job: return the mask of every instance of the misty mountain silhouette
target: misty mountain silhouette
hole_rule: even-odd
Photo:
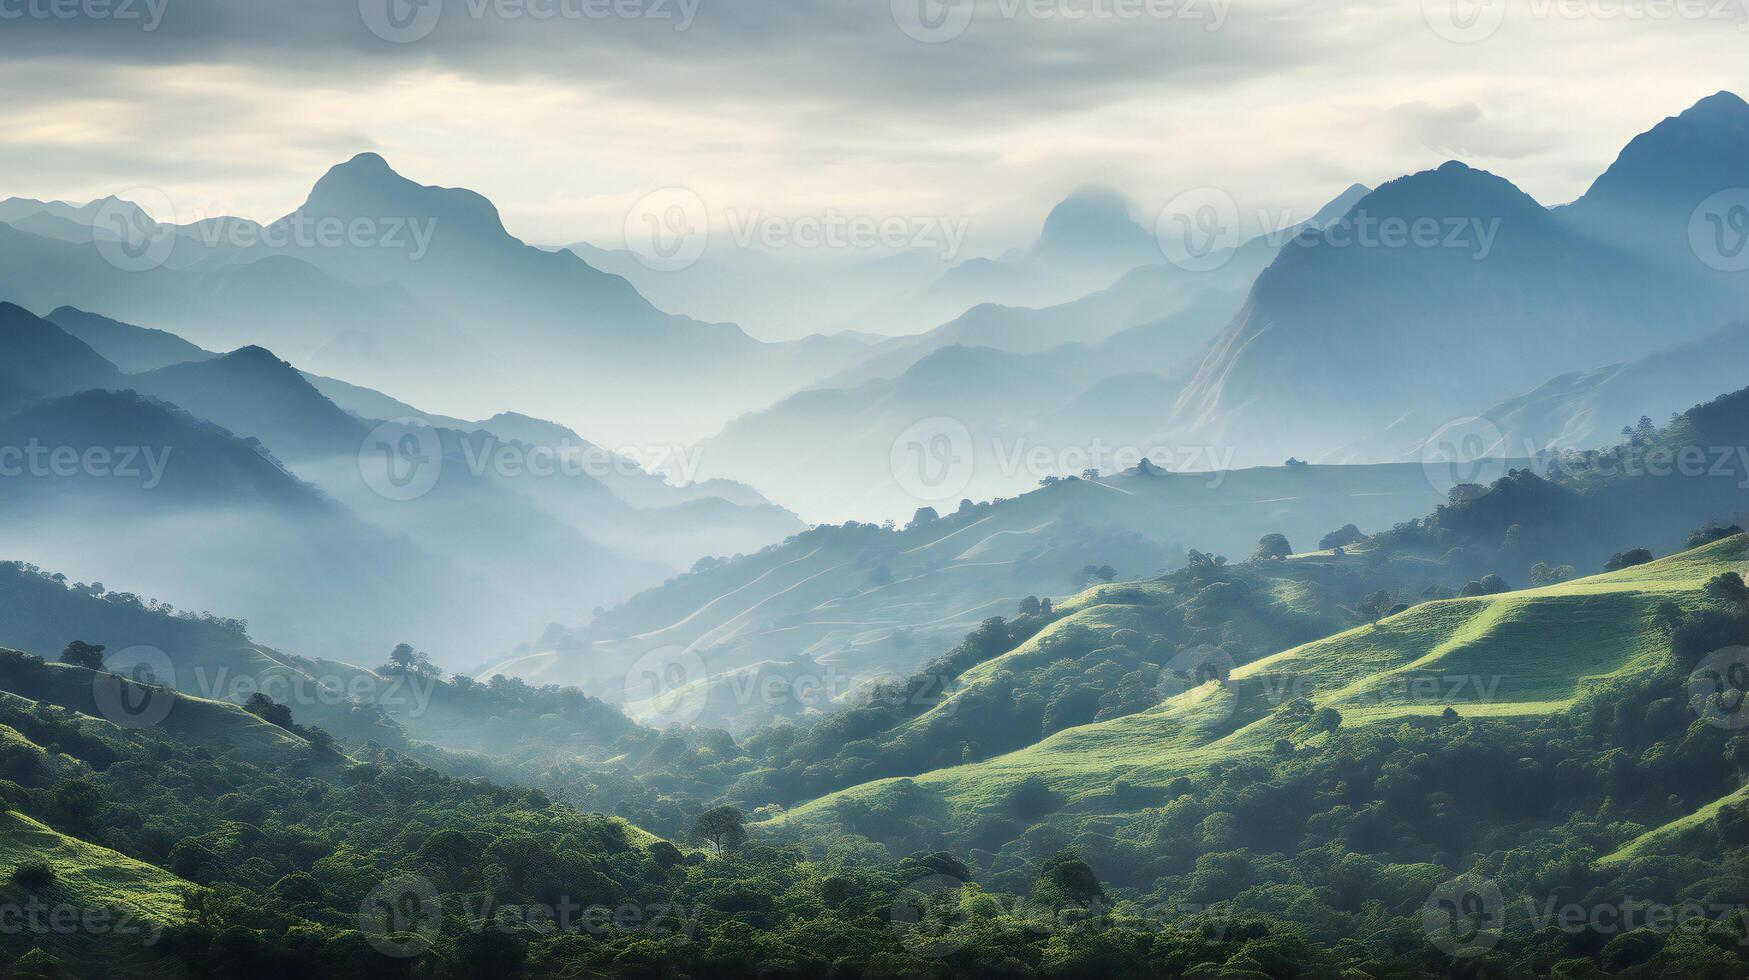
[[[1709,269],[1698,261],[1689,239],[1696,208],[1715,193],[1742,188],[1749,179],[1749,104],[1732,92],[1719,92],[1634,138],[1581,198],[1556,213],[1576,229],[1610,243],[1651,256],[1687,274],[1708,275]],[[1748,229],[1726,229],[1748,235]]]
[[[264,348],[252,345],[217,357],[169,366],[126,378],[126,384],[146,394],[168,401],[202,418],[209,419],[242,436],[258,438],[276,454],[288,461],[316,456],[357,454],[368,425],[341,409],[314,388],[295,368]]]
[[[62,306],[50,312],[45,318],[88,345],[124,372],[135,373],[187,362],[209,359],[218,355],[192,344],[171,332],[133,325],[68,306]]]
[[[1447,418],[1528,389],[1560,371],[1631,357],[1715,329],[1732,315],[1732,303],[1725,291],[1673,279],[1638,258],[1573,231],[1509,181],[1455,161],[1388,183],[1363,199],[1331,230],[1297,237],[1259,278],[1243,310],[1213,346],[1178,402],[1173,423],[1184,430],[1237,441],[1251,459],[1315,455],[1382,427],[1408,404],[1435,418]],[[1407,236],[1418,225],[1431,231],[1419,246]],[[1394,226],[1400,232],[1394,245],[1382,233]]]
[[[102,472],[89,470],[82,464],[75,473],[43,472],[0,481],[0,489],[11,507],[56,510],[99,504],[108,511],[169,513],[179,509],[264,505],[280,513],[310,517],[330,515],[336,510],[315,488],[299,480],[250,443],[213,423],[196,418],[180,408],[130,390],[89,390],[37,404],[0,420],[0,445],[66,447],[81,456],[94,449],[113,457]],[[153,483],[144,458],[133,458],[139,477],[107,471],[122,468],[122,451],[154,452],[164,462],[160,479]]]
[[[17,389],[42,395],[60,395],[113,383],[121,375],[116,367],[84,343],[52,323],[13,303],[0,302],[0,380]]]

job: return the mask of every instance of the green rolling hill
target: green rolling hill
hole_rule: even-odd
[[[93,724],[128,725],[135,718],[149,719],[164,731],[187,742],[229,753],[256,764],[283,763],[288,755],[310,753],[310,744],[300,737],[266,722],[236,705],[137,683],[123,676],[96,672],[63,664],[39,662],[17,651],[0,650],[0,697],[53,706],[93,719]]]
[[[55,869],[55,882],[43,887],[28,887],[8,880],[0,884],[0,903],[26,909],[33,898],[49,907],[68,906],[88,911],[103,931],[46,929],[9,936],[0,945],[42,963],[45,957],[58,964],[77,964],[83,969],[113,971],[120,975],[140,975],[134,971],[150,972],[158,958],[152,948],[161,938],[165,928],[188,922],[181,895],[193,885],[160,868],[61,833],[16,810],[0,809],[0,868],[9,871],[27,863],[46,862]]]
[[[547,635],[520,654],[479,672],[511,674],[533,682],[575,684],[610,700],[623,697],[626,671],[640,656],[663,647],[694,651],[706,666],[706,675],[685,677],[684,683],[730,684],[730,679],[807,677],[826,681],[838,697],[871,680],[900,676],[945,650],[984,619],[1010,611],[1023,596],[1072,594],[1084,566],[1110,566],[1123,579],[1147,577],[1182,563],[1186,547],[1248,555],[1262,529],[1284,532],[1293,540],[1309,543],[1346,522],[1379,529],[1424,513],[1444,498],[1447,487],[1433,485],[1420,465],[1366,467],[1275,466],[1220,474],[1173,474],[1135,469],[1094,480],[1068,479],[1014,498],[966,506],[951,515],[892,531],[870,524],[822,526],[752,555],[707,562],[573,630]],[[727,704],[704,715],[704,722],[742,727],[780,715]]]
[[[1725,572],[1749,573],[1749,536],[1739,535],[1661,561],[1544,588],[1484,597],[1441,600],[1237,667],[1225,683],[1210,680],[1139,713],[1069,729],[997,758],[923,773],[910,780],[875,781],[809,802],[772,821],[776,827],[837,820],[846,802],[876,802],[897,786],[938,803],[962,827],[1001,809],[1016,787],[1029,780],[1043,781],[1060,803],[1048,822],[1070,833],[1156,806],[1177,780],[1249,762],[1269,762],[1282,738],[1312,752],[1329,735],[1304,720],[1319,709],[1335,709],[1344,730],[1357,726],[1384,728],[1409,719],[1439,719],[1448,708],[1479,723],[1528,724],[1564,714],[1613,681],[1641,680],[1661,669],[1671,643],[1657,616],[1666,602],[1690,613],[1707,607],[1706,583]],[[1139,622],[1122,608],[1105,606],[1102,588],[1077,599],[1082,616],[1096,611],[1108,621]],[[978,669],[999,670],[1000,658]],[[1026,657],[1024,646],[1006,657]]]

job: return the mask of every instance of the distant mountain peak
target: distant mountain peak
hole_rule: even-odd
[[[1547,216],[1545,208],[1507,179],[1452,159],[1434,169],[1407,175],[1388,182],[1363,197],[1354,207],[1374,218],[1390,216],[1411,218],[1424,216],[1481,218],[1514,215]]]
[[[270,366],[275,368],[284,367],[289,369],[289,365],[271,351],[258,345],[247,345],[224,355],[219,359],[229,364]]]
[[[539,424],[568,432],[574,431],[568,427],[543,419],[538,418],[514,411],[502,411],[485,420],[487,427],[494,423]]]
[[[345,163],[337,166],[368,172],[372,171],[390,173],[394,173],[385,158],[376,152],[366,151],[355,155]]]
[[[1749,124],[1749,103],[1735,93],[1728,91],[1721,91],[1699,101],[1675,117],[1697,125],[1742,127]]]
[[[359,181],[363,180],[396,182],[407,180],[390,165],[385,158],[376,152],[366,151],[357,154],[345,161],[331,166],[317,182],[319,188],[323,183]]]
[[[1091,184],[1077,188],[1051,209],[1045,220],[1042,235],[1043,239],[1083,228],[1120,226],[1133,223],[1129,201],[1116,190],[1103,185]]]
[[[1104,253],[1154,248],[1152,235],[1135,222],[1129,200],[1113,188],[1095,184],[1078,187],[1054,207],[1046,217],[1040,236],[1033,250],[1035,254]]]
[[[418,184],[399,173],[378,153],[366,151],[331,167],[313,186],[299,212],[318,216],[333,215],[349,218],[364,216],[390,216],[401,219],[430,218],[462,224],[484,225],[487,231],[506,236],[498,210],[487,198],[471,190]]]
[[[519,441],[538,446],[576,448],[587,447],[591,445],[572,429],[561,424],[512,411],[503,411],[479,423],[479,427],[502,438]]]
[[[1130,203],[1117,189],[1101,184],[1086,184],[1075,189],[1054,207],[1046,219],[1046,228],[1050,227],[1053,222],[1081,216],[1100,216],[1108,219],[1126,221],[1130,220]]]
[[[1563,210],[1563,217],[1585,233],[1686,266],[1693,262],[1688,237],[1688,223],[1696,206],[1717,192],[1743,186],[1744,174],[1749,172],[1749,104],[1734,93],[1722,90],[1633,138],[1581,198]]]
[[[119,376],[118,369],[86,344],[52,323],[11,302],[0,302],[0,379],[45,395],[58,395],[107,384]]]
[[[1372,188],[1360,183],[1354,183],[1336,197],[1323,206],[1311,219],[1312,224],[1320,227],[1341,219],[1357,204],[1372,192]]]
[[[384,157],[374,152],[361,152],[341,163],[334,164],[317,181],[315,187],[320,188],[326,185],[362,180],[383,181],[401,181],[406,179],[391,167]]]

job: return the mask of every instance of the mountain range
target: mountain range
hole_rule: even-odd
[[[1353,187],[1306,225],[1246,245],[1213,273],[1195,274],[1157,262],[1079,300],[1043,309],[974,308],[931,333],[879,343],[865,362],[767,409],[732,421],[708,444],[707,473],[756,480],[776,497],[818,518],[904,516],[916,503],[880,462],[910,426],[947,419],[969,431],[976,453],[991,445],[1043,447],[1051,458],[1084,457],[1091,446],[1122,446],[1158,457],[1213,446],[1232,466],[1271,463],[1290,457],[1336,461],[1415,459],[1435,431],[1519,399],[1541,400],[1551,415],[1536,425],[1538,433],[1598,436],[1572,400],[1542,401],[1561,381],[1699,345],[1742,318],[1744,274],[1715,270],[1689,240],[1691,217],[1728,176],[1749,172],[1749,103],[1723,92],[1636,138],[1580,202],[1547,209],[1504,178],[1453,161],[1373,188]],[[1715,371],[1649,400],[1613,385],[1622,402],[1609,418],[1661,417],[1731,386],[1710,381]],[[1011,493],[1028,484],[978,459],[974,496]],[[1633,243],[1664,242],[1654,257]]]
[[[315,371],[399,392],[458,414],[491,414],[507,405],[608,433],[618,443],[674,444],[707,431],[716,419],[765,404],[817,374],[843,367],[862,345],[850,337],[764,345],[730,324],[711,324],[659,312],[622,279],[592,268],[574,255],[527,246],[508,233],[490,202],[470,191],[418,185],[393,171],[379,155],[366,153],[328,170],[298,209],[264,226],[241,218],[213,217],[183,225],[159,224],[125,201],[81,206],[13,200],[0,204],[0,261],[8,271],[0,297],[37,310],[70,305],[130,323],[173,323],[177,334],[203,347],[228,349],[255,343],[282,352]],[[142,269],[102,247],[117,234],[89,224],[95,220],[135,231]],[[590,383],[576,384],[575,364],[591,365]]]
[[[472,191],[416,184],[367,152],[329,170],[296,211],[264,226],[231,217],[160,225],[129,202],[0,201],[0,295],[25,300],[0,307],[10,359],[0,371],[0,410],[44,425],[100,406],[40,400],[122,389],[218,426],[292,485],[315,486],[324,505],[483,575],[505,571],[546,615],[574,624],[703,557],[753,553],[807,526],[763,494],[814,519],[907,519],[921,506],[1009,496],[1086,469],[1116,474],[1148,455],[1153,468],[1219,471],[1285,459],[1416,462],[1448,420],[1480,415],[1501,431],[1494,455],[1605,444],[1644,414],[1659,418],[1730,387],[1729,362],[1739,355],[1741,281],[1702,262],[1687,231],[1695,208],[1745,169],[1747,104],[1723,92],[1637,137],[1580,201],[1551,210],[1499,177],[1453,162],[1372,188],[1352,186],[1305,224],[1237,246],[1209,273],[1166,264],[1125,198],[1101,187],[1079,190],[1050,212],[1033,244],[1001,259],[960,263],[920,290],[885,297],[930,330],[899,338],[844,333],[770,345],[733,326],[661,311],[624,278],[596,269],[573,251],[534,248],[513,237],[490,202]],[[902,436],[922,423],[966,434],[966,481],[938,501],[902,486]],[[358,464],[360,443],[378,433],[407,445],[429,441],[443,477],[411,503],[384,498]],[[600,464],[586,479],[550,480],[481,463],[502,455]],[[118,268],[116,238],[142,230],[174,241],[160,265]],[[403,241],[309,241],[307,229],[351,224]],[[214,500],[237,490],[219,479]]]
[[[366,417],[337,405],[305,374],[258,345],[216,355],[165,331],[149,330],[65,306],[46,319],[0,304],[0,342],[12,404],[0,407],[0,446],[15,447],[20,462],[0,485],[8,504],[4,525],[29,557],[89,578],[107,577],[186,606],[238,610],[271,640],[320,648],[364,660],[402,640],[415,640],[453,661],[487,660],[552,621],[586,619],[591,609],[631,595],[710,551],[727,555],[755,549],[802,529],[796,518],[742,486],[726,483],[674,486],[548,422],[506,413],[480,424],[428,416],[386,395],[336,382],[323,382],[363,406],[395,408],[395,423]],[[398,498],[382,481],[369,447],[373,431],[380,443],[430,446],[433,478],[422,494]],[[570,452],[584,455],[574,466],[538,470],[532,464]],[[186,562],[164,563],[166,550],[199,556]],[[345,573],[317,574],[323,560],[335,560]],[[550,436],[570,444],[562,449],[529,442]],[[140,370],[124,374],[105,354]]]

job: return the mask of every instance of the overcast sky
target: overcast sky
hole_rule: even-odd
[[[625,210],[647,191],[675,184],[695,189],[710,207],[771,215],[968,216],[976,248],[988,251],[1028,240],[1049,206],[1080,183],[1105,182],[1131,196],[1144,223],[1176,193],[1209,185],[1227,190],[1246,214],[1307,213],[1354,181],[1373,184],[1456,157],[1506,176],[1547,204],[1574,198],[1632,136],[1720,88],[1749,94],[1749,0],[1455,0],[1305,0],[975,0],[774,0],[337,0],[0,0],[0,195],[83,200],[140,186],[162,189],[183,211],[274,218],[296,207],[326,167],[369,149],[418,182],[475,188],[498,204],[511,231],[535,243],[618,242]]]

